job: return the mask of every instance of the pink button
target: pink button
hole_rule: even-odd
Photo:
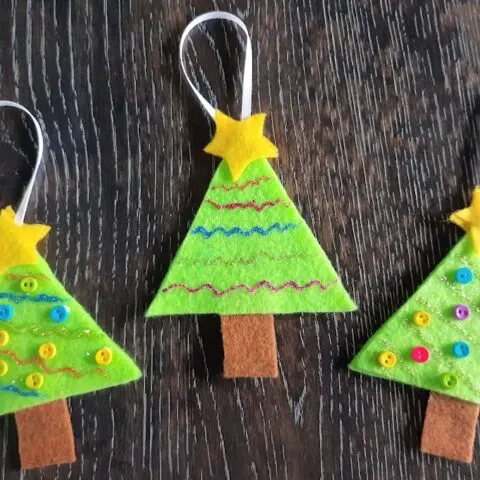
[[[459,304],[461,305],[457,305],[454,309],[454,315],[457,320],[466,320],[470,315],[470,310],[467,306],[463,305]]]
[[[418,363],[424,363],[428,361],[430,356],[429,350],[426,348],[422,346],[418,346],[412,349],[411,356],[412,360]]]

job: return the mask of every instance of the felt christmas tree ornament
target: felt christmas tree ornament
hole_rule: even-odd
[[[252,77],[252,47],[247,28],[239,18],[226,12],[212,12],[197,17],[186,28],[180,41],[180,60],[185,78],[196,96],[216,124],[216,133],[204,150],[223,159],[216,172],[190,229],[147,312],[147,316],[191,314],[220,314],[224,352],[224,376],[229,377],[278,377],[277,356],[273,315],[301,312],[346,312],[356,308],[327,257],[281,184],[268,160],[278,156],[278,149],[264,134],[265,113],[251,115]],[[217,110],[203,97],[188,77],[183,56],[186,42],[195,27],[207,21],[219,19],[228,20],[238,25],[247,37],[243,83],[241,120],[236,120]]]
[[[451,250],[410,298],[369,340],[350,364],[350,369],[358,372],[407,384],[431,391],[424,423],[421,446],[422,452],[471,463],[480,402],[480,339],[479,332],[480,310],[477,297],[480,284],[480,188],[476,187],[470,207],[453,213],[449,219],[468,232]]]
[[[42,157],[43,139],[39,124],[30,112],[19,104],[0,100],[0,105],[17,108],[24,112],[34,123],[38,139],[38,152],[36,165],[17,212],[9,206],[0,211],[0,416],[14,412],[18,431],[21,466],[25,469],[37,468],[75,461],[75,449],[73,433],[66,398],[126,383],[138,379],[142,374],[135,364],[65,289],[37,250],[37,245],[47,234],[50,228],[44,225],[23,224],[27,206]]]

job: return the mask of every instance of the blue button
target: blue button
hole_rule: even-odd
[[[6,321],[10,320],[13,316],[14,311],[11,305],[3,304],[1,305],[0,306],[0,321]]]
[[[53,321],[57,323],[61,323],[65,321],[68,317],[70,313],[70,308],[65,306],[61,305],[53,308],[50,313],[50,316]]]
[[[473,279],[473,274],[471,270],[467,267],[463,267],[459,269],[458,269],[455,274],[455,278],[456,282],[462,284],[466,284],[470,283]]]
[[[470,352],[470,348],[468,344],[464,342],[456,342],[453,346],[453,353],[455,357],[460,358],[464,358],[468,356]]]

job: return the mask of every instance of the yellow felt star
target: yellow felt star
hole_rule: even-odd
[[[480,254],[480,188],[478,185],[474,190],[471,205],[467,208],[462,209],[455,212],[450,216],[450,220],[471,234],[472,242],[475,250],[477,254]]]
[[[216,132],[211,142],[205,147],[204,151],[222,158],[227,162],[233,181],[237,181],[241,176],[248,165],[255,160],[266,158],[274,158],[278,156],[278,150],[275,145],[271,142],[263,135],[263,131],[266,115],[262,113],[254,115],[243,120],[237,121],[217,110],[215,118],[216,126]]]
[[[24,224],[18,225],[15,221],[15,212],[10,206],[0,211],[0,274],[14,265],[35,264],[37,260],[37,253],[36,246],[39,241],[46,236],[50,229],[49,226],[38,224]]]

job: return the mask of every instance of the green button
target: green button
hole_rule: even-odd
[[[444,388],[448,389],[452,389],[456,387],[458,382],[457,376],[451,373],[444,373],[441,378],[442,384]]]
[[[26,277],[21,280],[20,284],[20,288],[23,292],[28,293],[32,293],[37,290],[38,286],[38,283],[36,279],[32,277]]]

